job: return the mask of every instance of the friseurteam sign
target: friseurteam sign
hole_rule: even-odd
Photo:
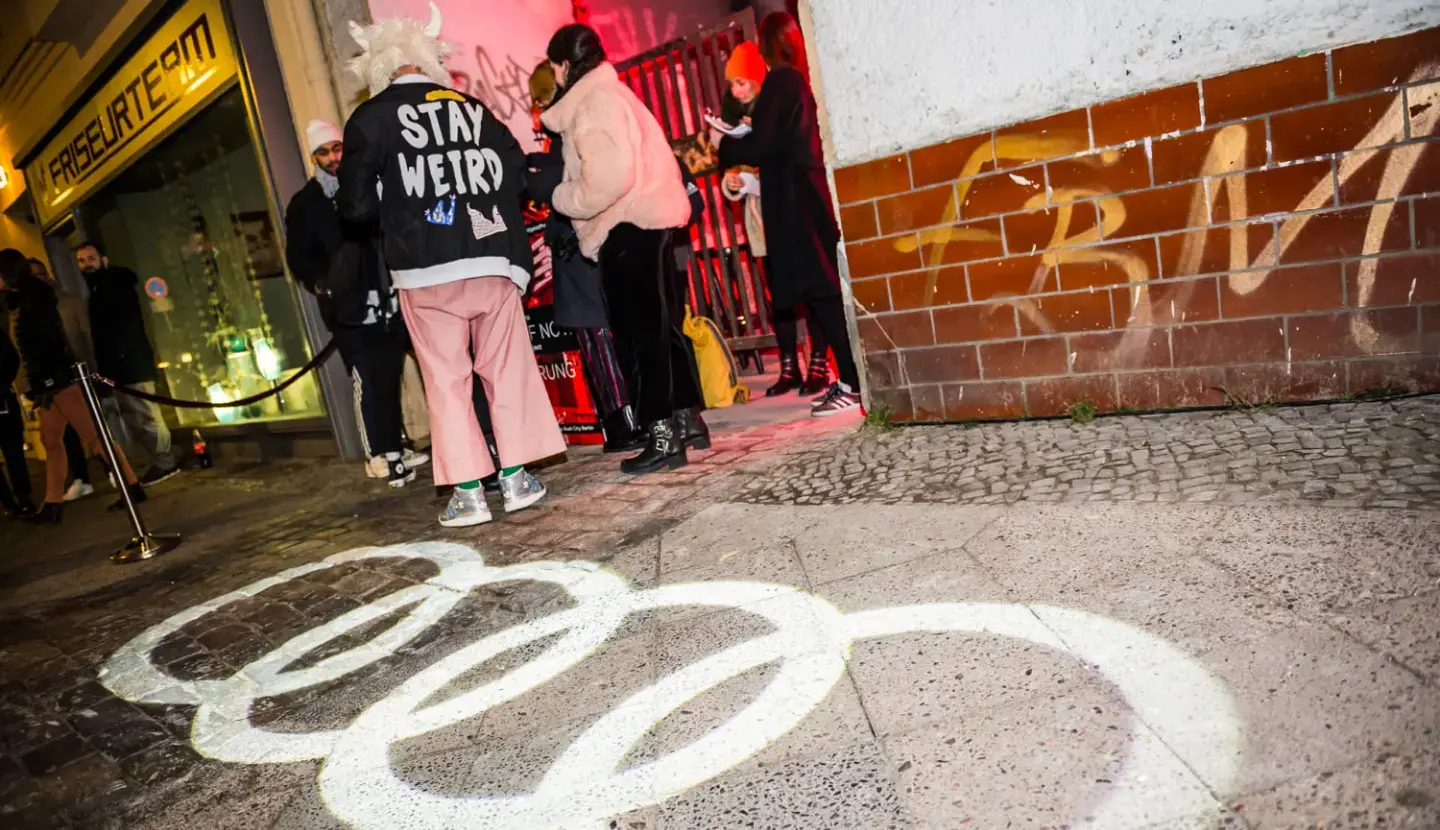
[[[48,226],[186,116],[237,76],[237,61],[226,29],[219,0],[193,0],[180,8],[132,57],[114,71],[110,78],[57,134],[25,170],[41,222]]]

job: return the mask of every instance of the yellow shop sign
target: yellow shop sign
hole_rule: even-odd
[[[237,76],[237,61],[224,22],[219,0],[193,0],[179,9],[134,56],[124,63],[25,170],[42,224],[49,225],[140,153]]]

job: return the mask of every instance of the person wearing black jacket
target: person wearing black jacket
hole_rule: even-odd
[[[742,137],[723,136],[717,151],[723,167],[749,166],[758,168],[765,187],[761,207],[767,250],[767,278],[772,300],[777,309],[790,309],[803,302],[832,351],[840,378],[812,408],[812,414],[822,418],[860,407],[859,374],[852,353],[839,280],[837,250],[839,238],[823,158],[816,105],[807,76],[803,38],[797,21],[782,11],[766,16],[759,28],[760,51],[770,69],[752,111],[752,132]]]
[[[350,33],[363,50],[351,65],[369,84],[372,96],[355,110],[344,128],[345,161],[339,172],[338,207],[348,221],[380,224],[385,262],[391,270],[424,379],[432,429],[434,482],[457,485],[439,521],[445,527],[473,526],[492,520],[479,482],[496,470],[472,405],[472,381],[477,373],[485,384],[501,467],[500,485],[507,513],[528,508],[546,496],[545,488],[523,466],[564,452],[565,445],[532,350],[521,297],[532,276],[533,258],[522,214],[526,156],[509,130],[477,99],[446,87],[438,9],[432,4],[429,24],[395,18],[366,27],[351,23]]]
[[[32,499],[32,487],[24,451],[24,425],[19,401],[12,388],[20,369],[20,358],[9,334],[9,314],[0,309],[0,452],[3,456],[5,471],[0,472],[0,510],[13,516],[26,517],[34,514],[36,509]]]
[[[96,357],[96,372],[120,384],[150,394],[155,394],[158,375],[155,356],[147,332],[138,292],[140,279],[130,269],[112,265],[97,242],[85,242],[75,249],[77,264],[88,286],[91,331]],[[141,481],[148,485],[165,479],[180,471],[172,450],[171,434],[158,404],[121,393],[116,398],[121,417],[130,433],[149,457],[149,466]]]
[[[34,403],[40,416],[41,436],[46,453],[46,483],[45,502],[35,519],[42,523],[58,523],[61,519],[68,462],[63,436],[67,425],[73,427],[84,445],[93,454],[101,454],[98,435],[75,374],[74,363],[53,289],[32,274],[28,261],[20,251],[10,248],[0,251],[0,286],[4,290],[13,325],[15,344],[25,376],[24,395]],[[130,491],[131,499],[138,503],[146,500],[146,494],[131,468],[122,449],[118,445],[115,449],[123,478]],[[107,509],[114,511],[125,508],[123,499],[115,502]]]
[[[343,159],[343,137],[338,127],[318,119],[308,123],[306,133],[316,175],[293,196],[286,209],[286,258],[292,275],[318,297],[322,318],[331,332],[343,362],[352,379],[354,403],[367,460],[366,471],[371,478],[387,477],[390,487],[402,487],[416,478],[415,468],[428,462],[428,456],[404,451],[401,400],[401,379],[410,341],[389,276],[378,250],[378,233],[356,224],[342,221],[333,201],[339,185],[337,175]]]

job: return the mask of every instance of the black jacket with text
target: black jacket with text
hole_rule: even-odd
[[[354,222],[380,221],[385,259],[398,289],[413,289],[482,276],[505,276],[524,291],[533,272],[533,258],[522,215],[522,195],[525,189],[526,156],[513,135],[480,101],[414,74],[402,77],[355,110],[344,129],[345,156],[339,172],[340,186],[336,201],[343,217]]]

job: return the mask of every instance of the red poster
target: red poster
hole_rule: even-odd
[[[604,440],[599,418],[587,382],[577,341],[572,331],[554,324],[552,258],[544,239],[544,231],[549,209],[532,205],[527,207],[524,214],[535,262],[534,277],[526,297],[526,318],[536,359],[560,428],[569,444],[601,444]]]

